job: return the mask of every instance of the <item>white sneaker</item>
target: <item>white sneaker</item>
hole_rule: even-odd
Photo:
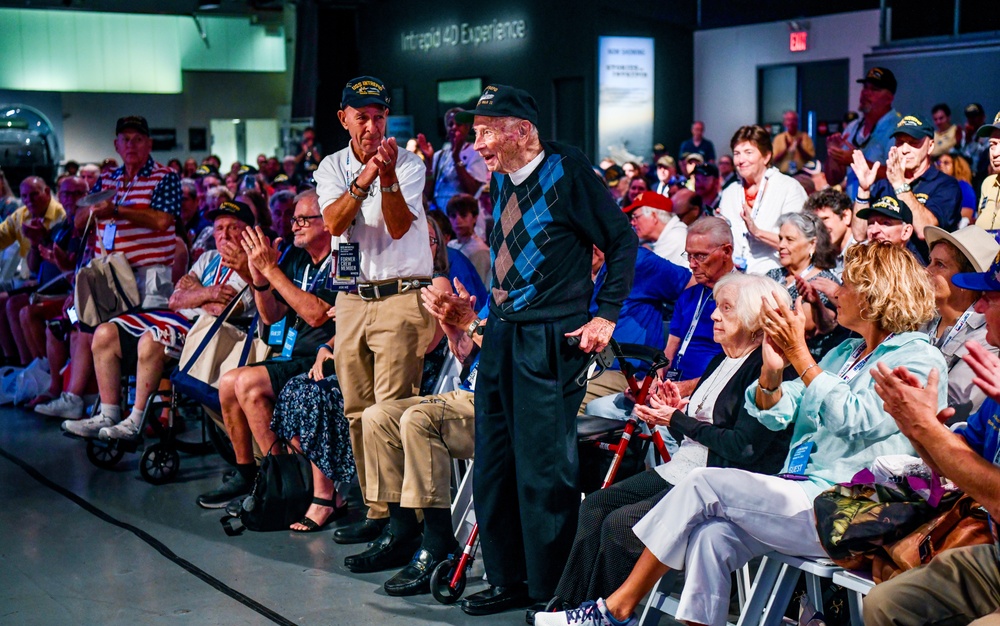
[[[596,601],[586,601],[578,608],[560,612],[539,612],[535,614],[535,626],[637,626],[638,620],[634,614],[630,616],[628,620],[622,621],[616,620],[608,613],[603,598]]]
[[[86,438],[92,438],[97,437],[101,429],[114,426],[116,422],[100,413],[95,416],[87,419],[77,421],[71,420],[64,421],[61,426],[63,430],[78,436]]]
[[[85,411],[85,405],[83,399],[76,395],[68,392],[62,392],[60,396],[48,402],[34,406],[34,412],[44,415],[54,417],[60,417],[69,420],[79,420],[84,417]]]
[[[98,437],[103,441],[108,441],[112,439],[133,439],[138,435],[141,427],[142,418],[141,414],[132,413],[130,416],[116,425],[101,428],[98,433]]]

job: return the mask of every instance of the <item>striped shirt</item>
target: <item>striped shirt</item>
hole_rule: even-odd
[[[179,178],[173,170],[157,163],[150,157],[134,178],[128,184],[124,180],[124,166],[109,174],[102,174],[93,191],[113,188],[117,191],[114,200],[116,206],[134,209],[150,209],[164,212],[176,217],[180,214],[181,189]],[[173,222],[166,230],[155,230],[139,226],[124,218],[99,219],[97,226],[98,241],[104,240],[105,229],[114,223],[116,227],[113,250],[124,254],[132,268],[169,265],[173,263],[175,248],[175,226]]]

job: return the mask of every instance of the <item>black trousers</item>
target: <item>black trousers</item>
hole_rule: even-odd
[[[474,499],[484,565],[490,585],[509,586],[527,581],[530,597],[544,600],[552,596],[572,544],[580,501],[576,428],[576,414],[586,389],[576,381],[587,362],[587,355],[566,343],[565,334],[582,326],[589,317],[583,314],[549,322],[513,323],[491,317],[485,329],[475,394],[476,423],[474,477]]]
[[[621,586],[631,572],[645,547],[632,530],[633,526],[657,503],[667,494],[672,486],[652,470],[648,470],[588,495],[580,507],[579,523],[571,552],[554,595],[575,607],[587,600],[607,597]]]

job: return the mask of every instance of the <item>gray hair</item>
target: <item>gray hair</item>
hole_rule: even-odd
[[[269,207],[272,211],[277,204],[277,202],[295,200],[295,195],[290,189],[282,189],[272,194],[268,202]]]
[[[722,290],[732,286],[736,289],[735,314],[742,328],[748,333],[755,333],[762,328],[762,314],[761,307],[763,298],[772,306],[777,306],[775,295],[788,307],[792,306],[791,298],[786,288],[774,280],[766,276],[744,274],[737,272],[731,272],[718,280],[713,289],[713,296],[717,299]]]
[[[187,178],[183,178],[180,182],[182,192],[188,193],[189,192],[194,193],[197,197],[198,193],[197,184],[193,179]]]
[[[220,196],[224,197],[228,200],[233,200],[234,198],[233,194],[226,187],[222,186],[216,186],[209,189],[206,193],[206,197],[209,199],[214,199]]]
[[[711,241],[717,245],[733,245],[733,240],[732,229],[728,222],[722,218],[711,216],[706,216],[698,219],[689,226],[687,232],[687,236],[696,235],[701,235],[708,236]]]
[[[819,219],[811,213],[797,213],[787,213],[781,214],[777,222],[777,226],[779,229],[786,224],[791,224],[797,228],[807,239],[816,239],[820,228],[826,228]]]
[[[647,206],[643,206],[636,209],[643,215],[652,215],[657,218],[658,221],[665,224],[671,219],[672,213]]]

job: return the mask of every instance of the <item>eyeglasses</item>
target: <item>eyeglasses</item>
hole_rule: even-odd
[[[306,227],[309,223],[309,220],[320,219],[323,217],[319,215],[313,215],[311,216],[293,216],[290,220],[291,225],[296,225],[302,228]]]
[[[700,264],[705,262],[715,251],[714,249],[713,251],[705,253],[688,253],[688,258],[689,262],[694,262]]]

